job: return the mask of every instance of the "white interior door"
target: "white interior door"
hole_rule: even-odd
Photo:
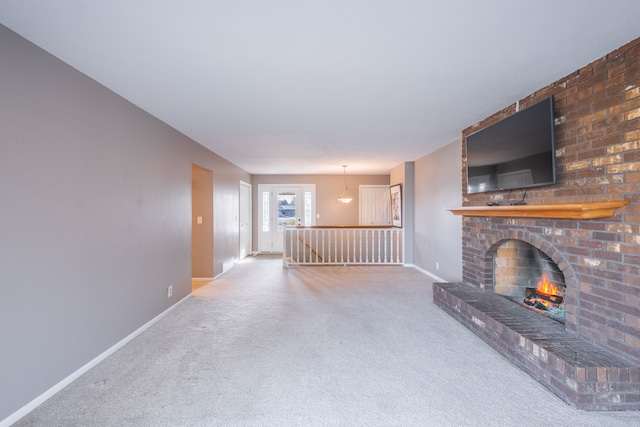
[[[387,226],[391,225],[391,220],[390,209],[391,203],[389,186],[366,186],[364,185],[360,187],[360,203],[359,207],[360,217],[360,225],[371,226]]]
[[[242,259],[248,255],[251,251],[251,247],[252,243],[251,238],[252,233],[251,226],[251,184],[241,181],[240,184],[240,209],[239,216],[240,238],[239,258]]]

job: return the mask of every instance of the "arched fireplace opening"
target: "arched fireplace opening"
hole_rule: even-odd
[[[565,324],[565,291],[566,287],[564,275],[556,263],[546,254],[532,245],[521,240],[510,239],[505,241],[500,244],[494,254],[494,291],[540,314]]]

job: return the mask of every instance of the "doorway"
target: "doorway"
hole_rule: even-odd
[[[192,271],[192,290],[196,287],[200,286],[213,280],[214,272],[214,257],[213,204],[213,193],[214,187],[213,172],[199,166],[192,164],[192,245],[191,249]]]
[[[258,216],[259,220],[258,246],[260,252],[275,253],[281,253],[283,249],[283,235],[285,226],[310,226],[315,225],[315,184],[295,185],[259,184],[258,188],[259,196]]]

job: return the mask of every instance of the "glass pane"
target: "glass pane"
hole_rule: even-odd
[[[306,191],[304,194],[304,225],[306,226],[310,226],[313,224],[311,214],[312,216],[311,207],[311,192]]]
[[[270,197],[269,196],[269,192],[263,192],[262,199],[262,231],[267,232],[269,231],[269,201]]]
[[[277,197],[278,203],[278,230],[281,231],[283,230],[285,225],[290,226],[296,226],[296,194],[292,192],[280,192]]]

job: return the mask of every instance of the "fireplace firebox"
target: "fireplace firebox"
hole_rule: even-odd
[[[557,265],[548,255],[531,245],[521,240],[510,239],[503,242],[497,249],[494,256],[494,291],[498,294],[502,295],[540,314],[551,318],[561,323],[565,324],[565,281],[563,273]]]

